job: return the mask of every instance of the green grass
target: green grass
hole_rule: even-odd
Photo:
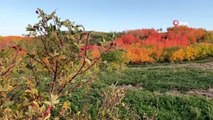
[[[158,119],[161,120],[209,120],[213,119],[213,98],[207,97],[201,95],[189,94],[188,91],[193,91],[206,90],[213,87],[213,70],[209,69],[204,69],[201,67],[196,68],[190,67],[190,64],[184,63],[189,66],[182,66],[176,67],[180,64],[169,64],[165,65],[163,64],[151,65],[139,66],[130,67],[123,71],[119,72],[101,72],[98,77],[100,79],[95,82],[90,90],[86,92],[84,89],[78,90],[70,96],[70,100],[73,104],[72,105],[72,110],[76,112],[83,109],[84,103],[88,101],[89,111],[92,119],[97,119],[97,113],[102,103],[101,95],[105,88],[109,87],[110,85],[114,84],[119,87],[126,87],[127,91],[125,97],[122,102],[125,103],[126,107],[120,106],[119,113],[121,119],[127,119],[131,120],[134,119],[138,120],[142,119],[145,114],[150,118],[154,116]],[[206,60],[196,64],[204,63],[206,63]],[[125,85],[131,85],[130,89]],[[85,95],[88,100],[85,101]]]
[[[208,120],[213,119],[213,99],[209,100],[202,97],[192,96],[175,96],[163,94],[159,95],[160,94],[155,94],[151,92],[138,90],[139,91],[128,91],[124,100],[123,100],[125,103],[129,105],[129,109],[130,110],[126,111],[125,110],[121,111],[121,116],[123,119],[127,118],[131,119],[131,116],[133,116],[137,119],[141,119],[144,115],[145,113],[150,117],[156,114],[157,119],[162,120],[171,120],[175,119],[180,120]],[[129,111],[131,111],[130,115]]]
[[[180,65],[175,63],[176,64],[158,64],[154,66],[152,65],[147,65],[130,67],[120,73],[113,72],[109,73],[101,73],[99,78],[103,83],[108,85],[115,84],[118,86],[132,85],[134,87],[143,89],[129,89],[123,101],[129,108],[128,110],[121,107],[120,110],[120,114],[122,119],[131,119],[133,118],[138,119],[142,119],[145,113],[150,117],[156,114],[156,118],[160,120],[169,120],[174,119],[181,120],[185,119],[188,120],[195,119],[199,119],[208,120],[213,119],[213,98],[206,98],[202,96],[195,96],[187,94],[183,94],[190,90],[205,90],[213,87],[213,70],[204,69],[200,68],[194,68],[189,66],[185,67],[174,67]],[[176,91],[182,94],[166,94],[171,91]],[[204,63],[210,61],[199,61],[196,63]],[[189,64],[187,63],[180,63],[183,64]]]
[[[212,88],[213,86],[213,71],[207,70],[196,69],[188,68],[156,68],[152,69],[146,69],[148,70],[142,69],[128,69],[119,74],[114,72],[110,73],[101,73],[100,75],[100,79],[105,83],[109,85],[113,84],[120,85],[126,85],[139,86],[146,90],[153,91],[159,91],[163,92],[171,90],[177,90],[183,92],[195,89],[205,89]]]

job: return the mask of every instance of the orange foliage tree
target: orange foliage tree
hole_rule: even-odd
[[[157,61],[164,56],[162,56],[164,51],[169,48],[180,47],[178,48],[186,47],[192,44],[203,42],[206,34],[206,30],[202,29],[188,28],[190,27],[184,26],[178,26],[170,28],[169,29],[168,27],[167,32],[161,33],[153,29],[144,29],[132,30],[124,32],[124,35],[116,39],[115,38],[116,47],[124,49],[127,53],[127,57],[131,60],[129,61],[135,63],[152,62]],[[186,55],[183,50],[175,51],[171,56],[170,60],[174,61],[191,60],[195,59],[196,54],[197,54],[196,50],[188,48],[183,49],[187,51]]]

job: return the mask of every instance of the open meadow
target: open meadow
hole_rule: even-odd
[[[67,19],[63,20],[57,16],[55,11],[49,14],[38,8],[35,12],[38,17],[38,22],[28,26],[26,30],[28,34],[24,36],[0,36],[0,120],[91,120],[119,120],[187,120],[213,120],[213,33],[203,28],[195,28],[184,25],[176,25],[168,27],[166,31],[151,29],[142,29],[128,30],[121,32],[105,32],[89,31],[85,30],[84,26],[76,24]]]

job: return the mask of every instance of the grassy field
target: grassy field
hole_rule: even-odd
[[[213,60],[211,57],[210,59],[199,61],[187,63],[162,64],[148,65],[131,65],[126,69],[121,72],[103,72],[99,74],[99,79],[93,85],[93,89],[88,93],[90,94],[88,99],[91,104],[89,110],[92,115],[94,120],[97,113],[98,107],[101,103],[100,97],[102,89],[103,89],[113,84],[117,87],[125,89],[127,91],[125,97],[122,102],[128,107],[120,106],[119,113],[121,119],[136,119],[155,118],[162,120],[169,120],[173,119],[178,120],[188,119],[186,120],[197,119],[209,120],[213,119]],[[71,96],[75,99],[70,100],[77,106],[72,106],[72,109],[76,111],[83,108],[82,101],[84,90],[80,90]]]
[[[152,65],[134,66],[130,66],[129,68],[118,74],[113,72],[108,74],[104,73],[100,74],[100,79],[104,82],[109,85],[111,84],[115,84],[118,86],[124,86],[128,85],[136,88],[140,88],[146,90],[153,91],[151,92],[157,91],[161,92],[172,91],[170,90],[184,92],[196,89],[208,89],[212,87],[213,87],[213,62],[203,61],[204,62],[203,64],[201,60],[196,63],[190,63],[174,64]]]

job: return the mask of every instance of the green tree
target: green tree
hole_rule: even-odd
[[[90,115],[86,109],[79,113],[73,112],[71,109],[71,95],[76,90],[80,88],[84,88],[84,90],[88,91],[88,86],[90,86],[96,78],[96,75],[99,71],[101,59],[113,46],[112,42],[101,43],[102,47],[100,47],[101,55],[97,58],[90,58],[91,47],[89,39],[90,33],[85,31],[83,25],[76,25],[72,22],[68,20],[62,20],[57,16],[55,11],[50,14],[46,14],[41,9],[37,9],[36,14],[38,14],[39,22],[33,25],[28,25],[27,29],[29,38],[28,40],[18,43],[20,45],[15,45],[10,48],[7,48],[0,50],[0,118],[6,119],[15,119],[19,120],[26,119],[38,120],[51,119],[89,119]],[[124,96],[124,91],[116,88],[110,88],[105,91],[102,96],[103,104],[98,111],[97,117],[101,119],[116,119],[118,116],[118,106]]]
[[[91,83],[95,78],[98,71],[98,67],[95,67],[98,63],[102,55],[98,58],[94,59],[93,60],[89,59],[89,32],[86,32],[82,25],[76,25],[72,22],[68,20],[62,20],[55,15],[55,11],[50,14],[44,13],[41,9],[37,9],[36,13],[38,14],[39,22],[34,25],[28,25],[27,30],[29,32],[29,36],[33,36],[38,42],[36,49],[29,51],[28,56],[29,61],[26,66],[32,71],[34,77],[33,79],[34,81],[32,86],[38,91],[42,88],[43,95],[38,95],[46,98],[45,105],[46,103],[43,118],[50,116],[51,112],[60,102],[60,98],[69,94],[77,88],[81,87],[85,84]],[[107,44],[102,52],[103,55],[105,53],[112,48],[112,44]],[[61,109],[60,113],[65,113],[64,109]],[[65,104],[69,105],[70,104],[67,100]],[[59,107],[64,108],[64,104]],[[46,77],[46,81],[42,80]],[[40,75],[42,71],[43,76]],[[44,85],[46,87],[40,87]]]

